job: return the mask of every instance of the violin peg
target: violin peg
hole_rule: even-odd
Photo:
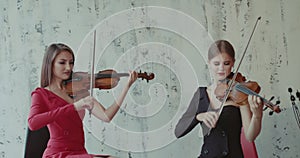
[[[291,101],[295,101],[295,99],[294,95],[291,95],[290,98]]]
[[[299,100],[300,102],[300,93],[297,89],[296,96]]]
[[[292,88],[288,88],[288,92],[291,93],[292,93]]]
[[[274,99],[274,96],[273,96],[268,100],[271,101]]]
[[[273,115],[273,111],[270,111],[269,114],[270,116]]]

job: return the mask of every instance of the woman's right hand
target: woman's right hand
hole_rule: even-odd
[[[88,97],[85,97],[73,103],[76,110],[77,111],[83,110],[86,109],[93,109],[94,105],[94,103],[95,99],[91,96],[86,96]]]
[[[214,128],[215,127],[219,117],[219,114],[218,113],[213,111],[209,111],[209,112],[200,113],[196,115],[196,119],[199,121],[200,121],[204,122],[206,126],[210,128]]]

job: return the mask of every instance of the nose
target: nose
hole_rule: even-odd
[[[67,63],[65,68],[67,69],[65,70],[71,70],[72,69],[72,65],[68,63]]]
[[[219,67],[219,68],[222,72],[224,69],[224,64],[220,64]]]

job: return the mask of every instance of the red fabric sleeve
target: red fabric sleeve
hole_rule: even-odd
[[[46,102],[47,100],[43,98],[43,95],[35,92],[32,93],[31,102],[31,106],[28,119],[28,125],[31,130],[37,130],[41,128],[54,121],[55,121],[56,118],[67,115],[70,113],[74,113],[76,111],[73,104],[69,104],[61,107],[58,107],[54,109],[49,111],[48,108],[48,104],[50,104]]]

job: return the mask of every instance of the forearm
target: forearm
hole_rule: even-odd
[[[121,93],[113,103],[114,104],[110,105],[106,110],[98,101],[94,100],[95,103],[97,104],[92,112],[96,117],[106,122],[110,122],[116,114],[118,111],[124,100],[126,95],[127,95],[128,91],[131,86],[135,81],[137,78],[137,74],[135,71],[131,71],[133,72],[130,72],[130,76],[128,81],[126,85],[124,87]]]
[[[240,106],[241,112],[243,123],[244,130],[246,139],[249,141],[254,141],[259,134],[261,130],[262,117],[262,113],[259,115],[252,114],[248,105],[244,105],[246,106]]]
[[[31,108],[30,113],[28,119],[28,125],[31,130],[37,130],[56,120],[56,118],[61,117],[59,116],[67,115],[70,113],[76,112],[75,111],[75,109],[74,109],[72,104],[68,104],[68,105],[50,111],[44,112],[40,112],[39,113],[38,108],[34,107]]]
[[[49,104],[45,98],[44,100],[44,96],[36,92],[33,92],[31,102],[31,106],[28,118],[28,125],[31,130],[36,130],[52,122],[57,118],[61,116],[64,116],[75,112],[75,109],[73,108],[73,104],[63,105],[65,106],[51,107]]]
[[[246,137],[248,140],[249,141],[254,141],[259,134],[261,130],[261,124],[262,118],[260,117],[252,116],[247,132],[246,134],[245,132]]]
[[[116,114],[120,108],[120,107],[122,104],[128,92],[130,86],[127,84],[122,91],[120,95],[113,103],[113,104],[108,107],[104,112],[107,118],[107,122],[111,121]]]

